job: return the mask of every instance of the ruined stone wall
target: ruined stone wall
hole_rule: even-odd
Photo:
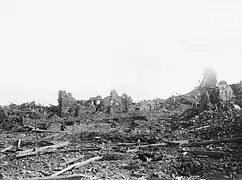
[[[0,125],[7,117],[5,111],[1,108],[0,109]]]
[[[58,115],[61,117],[72,116],[74,116],[76,112],[76,109],[78,106],[74,97],[73,98],[71,93],[66,93],[66,91],[59,91],[58,98],[59,111]]]
[[[110,108],[111,113],[120,113],[128,110],[130,105],[132,104],[132,98],[129,96],[125,94],[124,94],[121,96],[119,96],[117,92],[114,90],[113,89],[110,93],[110,96],[107,97],[103,99],[102,104],[103,108],[106,110],[108,110]],[[110,103],[111,99],[113,101],[112,106]]]
[[[242,82],[235,84],[231,84],[230,86],[232,89],[235,97],[235,101],[242,109]]]

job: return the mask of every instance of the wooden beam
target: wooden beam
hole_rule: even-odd
[[[149,147],[147,148],[156,147],[160,147],[167,146],[167,143],[156,143],[158,144],[153,144],[143,145],[137,146],[140,148],[146,148]]]
[[[38,147],[33,149],[29,149],[18,153],[16,156],[18,158],[28,156],[35,155],[39,154],[53,151],[57,149],[57,148],[61,148],[66,146],[71,142],[67,141],[64,141],[66,142],[61,142],[57,144],[49,146],[42,147]]]
[[[0,160],[4,158],[5,157],[6,157],[5,153],[4,155],[0,156]]]
[[[62,170],[58,172],[57,172],[51,176],[57,176],[66,172],[67,171],[68,171],[74,168],[78,168],[85,165],[95,161],[99,160],[103,158],[102,156],[96,156],[98,157],[94,157],[82,162],[79,162],[67,167],[68,168],[65,168]]]
[[[27,178],[23,178],[19,180],[79,180],[84,177],[86,178],[95,179],[95,177],[90,176],[83,174],[73,174],[75,175],[61,176],[53,176],[43,177]]]
[[[225,156],[227,154],[224,152],[210,151],[184,151],[194,155],[199,155],[212,157],[217,158],[221,158]]]
[[[213,140],[207,141],[195,142],[184,144],[181,146],[188,147],[192,147],[204,145],[216,144],[225,143],[242,143],[242,137],[237,137],[235,138],[224,139],[218,140]]]
[[[12,144],[11,146],[8,147],[3,149],[3,150],[0,151],[2,153],[4,153],[9,150],[13,148]]]
[[[62,166],[65,166],[74,162],[84,157],[84,155],[81,155],[75,158],[69,159],[67,162],[59,164]]]
[[[41,133],[72,133],[69,131],[53,131],[38,129],[35,129],[31,130],[32,132]]]

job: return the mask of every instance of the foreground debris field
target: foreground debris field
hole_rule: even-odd
[[[199,115],[196,108],[200,99],[195,96],[185,95],[170,98],[166,100],[155,100],[148,103],[154,103],[144,108],[145,103],[135,104],[126,112],[110,113],[102,111],[87,111],[77,117],[73,116],[57,117],[50,108],[38,106],[38,113],[30,113],[34,104],[14,105],[7,110],[10,115],[1,123],[0,146],[0,171],[4,179],[111,179],[165,179],[169,180],[175,179],[179,180],[186,179],[240,179],[242,172],[242,137],[241,118],[238,110],[231,104],[216,99],[213,105]]]

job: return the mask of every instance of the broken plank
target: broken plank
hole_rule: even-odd
[[[118,143],[114,145],[119,146],[125,146],[140,145],[140,147],[150,147],[163,146],[167,146],[165,145],[169,146],[176,145],[174,146],[179,145],[188,144],[188,141],[186,140],[172,141],[162,140],[165,142],[161,143],[154,144],[140,143]]]
[[[39,147],[27,150],[20,152],[16,155],[17,158],[22,157],[34,155],[40,154],[42,152],[48,152],[48,150],[53,150],[51,151],[58,149],[56,148],[61,148],[68,145],[70,142],[68,141],[64,141],[66,142],[61,142],[57,144],[49,146],[41,147]]]
[[[81,155],[75,158],[69,159],[67,162],[59,164],[62,166],[65,166],[74,162],[84,157],[84,155]]]
[[[181,146],[188,147],[192,147],[204,145],[216,144],[225,143],[242,143],[242,137],[237,137],[235,138],[224,139],[218,140],[213,140],[207,141],[195,142],[184,144]]]
[[[87,151],[98,151],[102,149],[103,148],[99,148],[98,147],[94,148],[90,148],[76,149],[66,149],[58,151],[59,152],[63,153],[68,152],[74,152]]]
[[[178,143],[166,142],[168,143],[159,143],[155,144],[141,145],[136,147],[136,149],[130,149],[126,151],[127,153],[130,152],[135,152],[139,151],[139,149],[145,148],[160,147],[167,147],[177,145],[182,145]]]
[[[126,146],[139,145],[139,144],[146,145],[143,143],[118,143],[114,145],[119,146]]]
[[[184,151],[194,155],[199,155],[212,157],[217,158],[221,158],[225,156],[227,154],[223,152],[211,151]]]
[[[188,144],[190,142],[186,140],[179,140],[177,141],[165,141],[168,145],[170,143],[176,145],[180,145],[180,146],[184,144]]]
[[[6,157],[5,153],[4,155],[0,156],[0,160],[4,158],[5,157]]]
[[[57,151],[57,149],[48,149],[38,152],[33,151],[33,152],[31,155],[30,153],[26,156],[31,156],[44,154],[49,153],[53,153]],[[27,157],[25,156],[16,156],[16,158]]]
[[[72,133],[69,131],[53,131],[38,129],[35,129],[31,130],[32,132],[41,133]]]
[[[21,148],[21,139],[18,139],[16,147],[19,151]]]
[[[167,143],[158,143],[156,144],[142,145],[139,146],[139,148],[147,148],[148,146],[148,148],[152,147],[156,147],[167,146]]]
[[[8,147],[3,149],[3,150],[0,151],[2,153],[4,153],[9,150],[13,148],[12,144],[11,146]]]
[[[94,157],[82,162],[79,162],[67,167],[68,168],[65,168],[62,170],[50,176],[57,176],[64,173],[65,172],[70,170],[74,168],[78,168],[85,165],[95,161],[99,160],[103,158],[102,156],[96,156],[98,157]]]
[[[193,127],[188,130],[188,132],[195,131],[196,132],[197,131],[206,129],[212,126],[213,125],[207,125],[205,126],[197,127]]]
[[[139,149],[129,149],[125,152],[128,153],[132,153],[139,152],[141,150]]]
[[[84,174],[73,174],[75,175],[61,176],[52,176],[42,177],[28,178],[24,178],[19,180],[79,180],[83,177],[92,179],[96,179],[95,177],[86,175]]]
[[[51,131],[37,128],[33,126],[24,126],[27,127],[30,129],[31,129],[32,132],[40,133],[44,132],[43,133],[45,132],[52,133],[72,133],[69,131]]]
[[[48,141],[46,140],[54,139],[56,137],[60,137],[61,135],[56,133],[54,134],[52,134],[48,136],[42,138],[34,141],[31,141],[31,144],[36,144],[42,141]]]

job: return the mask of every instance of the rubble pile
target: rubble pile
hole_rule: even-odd
[[[13,116],[11,116],[7,118],[0,124],[0,128],[6,131],[15,131],[22,127],[23,125],[23,118],[15,115]]]
[[[196,142],[201,144],[200,146],[195,148],[195,145],[181,150],[182,154],[178,155],[177,161],[175,164],[176,169],[181,169],[175,172],[182,176],[203,175],[209,172],[219,172],[224,175],[229,175],[239,173],[241,172],[242,164],[240,159],[237,159],[238,155],[235,156],[231,155],[235,152],[241,152],[240,140],[236,142],[240,144],[221,144],[222,142],[217,144],[216,140],[223,140],[221,139],[240,137],[242,134],[241,120],[237,113],[238,112],[231,103],[225,102],[219,98],[219,94],[215,91],[210,94],[211,102],[203,112],[199,114],[198,112],[198,108],[192,106],[179,115],[173,115],[166,124],[168,125],[165,129],[165,134],[169,134],[166,139],[173,140],[187,140],[196,144]],[[210,144],[204,144],[200,143],[207,140],[207,141],[211,140],[215,141],[216,145]],[[199,158],[199,156],[209,157],[213,159],[207,159]],[[184,155],[185,152],[188,155]]]
[[[167,104],[166,100],[161,99],[157,98],[158,99],[149,100],[145,100],[140,102],[136,104],[138,106],[138,110],[143,113],[157,113],[162,112],[168,109],[169,108],[164,106],[168,106],[168,102]]]
[[[19,106],[13,105],[5,109],[7,117],[1,125],[5,125],[5,129],[13,133],[0,133],[0,171],[6,176],[17,179],[21,178],[54,179],[81,179],[166,179],[170,180],[213,179],[238,179],[242,173],[242,162],[241,158],[242,150],[242,136],[241,117],[234,105],[221,99],[217,90],[209,92],[210,100],[200,113],[200,107],[202,100],[202,92],[197,88],[185,95],[173,96],[165,100],[157,99],[133,103],[131,97],[124,94],[120,97],[114,89],[109,96],[103,99],[99,97],[91,98],[86,101],[79,101],[74,99],[71,94],[60,90],[58,99],[59,105],[55,107],[43,107],[31,104],[27,104]],[[37,126],[38,128],[28,129],[28,133],[15,131],[16,127],[27,126]],[[38,112],[39,116],[32,116],[33,109]]]
[[[64,131],[64,120],[56,115],[55,114],[50,116],[49,116],[46,121],[45,125],[45,129],[49,130],[50,131],[62,131],[60,130]]]
[[[45,119],[51,114],[56,113],[52,110],[54,106],[52,107],[43,106],[39,104],[38,105],[33,101],[34,102],[24,103],[19,105],[13,104],[8,105],[10,106],[5,106],[1,108],[2,116],[3,117],[0,122],[1,128],[3,130],[9,131],[12,130],[17,130],[23,126],[28,125],[35,126],[37,122],[37,124],[45,123]]]
[[[43,105],[38,105],[33,101],[34,102],[19,104],[21,105],[11,104],[8,106],[3,107],[4,110],[8,117],[9,116],[14,116],[14,115],[18,116],[20,115],[27,118],[34,119],[38,119],[46,117],[50,112],[48,108],[49,107],[41,106]]]
[[[208,137],[202,136],[204,137],[198,137],[196,138],[207,139],[222,138],[233,137],[241,135],[240,128],[240,119],[237,114],[238,112],[231,103],[227,102],[221,100],[217,92],[212,92],[211,96],[211,104],[208,104],[207,108],[202,113],[198,114],[198,108],[192,106],[182,113],[181,115],[173,117],[171,120],[173,124],[175,124],[177,129],[181,129],[188,128],[192,129],[193,131],[198,130],[194,133],[198,136],[201,132]]]

